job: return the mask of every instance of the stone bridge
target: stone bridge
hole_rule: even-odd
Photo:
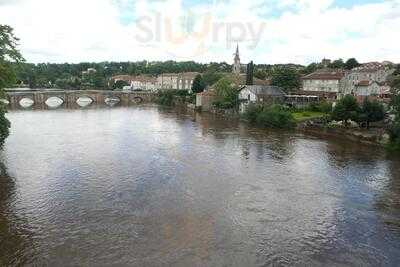
[[[122,105],[127,106],[134,104],[153,102],[155,99],[156,94],[151,92],[129,92],[117,91],[95,90],[23,90],[19,91],[11,90],[6,90],[6,102],[11,109],[16,108],[22,108],[22,101],[27,101],[32,103],[31,107],[45,109],[50,107],[46,103],[50,98],[57,99],[62,104],[58,106],[69,108],[76,108],[80,107],[78,99],[90,99],[90,105],[95,104],[103,105],[108,103],[110,101]]]

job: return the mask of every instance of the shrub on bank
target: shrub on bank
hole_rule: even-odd
[[[10,124],[9,120],[5,117],[6,110],[5,106],[1,103],[0,104],[0,147],[2,147],[6,138],[8,137],[9,133]]]
[[[157,99],[156,102],[161,105],[166,106],[174,106],[174,99],[177,98],[185,98],[190,94],[185,90],[162,90],[164,91],[159,91],[157,95]]]
[[[293,128],[296,124],[292,113],[283,106],[279,105],[273,105],[271,106],[250,106],[245,113],[244,118],[249,121],[249,122],[261,127],[274,128]]]

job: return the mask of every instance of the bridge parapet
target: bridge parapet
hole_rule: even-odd
[[[106,98],[118,98],[120,103],[123,105],[133,105],[141,103],[149,103],[155,101],[156,94],[152,92],[129,92],[117,91],[95,90],[71,90],[67,91],[57,90],[52,91],[48,90],[42,91],[29,90],[25,91],[6,91],[7,100],[11,108],[21,108],[20,101],[25,98],[33,101],[33,107],[46,108],[47,106],[46,102],[49,98],[54,97],[61,99],[63,103],[62,106],[67,107],[76,107],[78,99],[83,97],[87,97],[91,99],[93,104],[106,104]]]

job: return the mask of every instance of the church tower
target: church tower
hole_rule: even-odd
[[[236,53],[234,55],[235,57],[234,58],[233,73],[237,75],[239,75],[241,71],[241,66],[239,52],[239,47],[237,44]]]

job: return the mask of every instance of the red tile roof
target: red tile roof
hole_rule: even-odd
[[[340,80],[345,76],[345,72],[341,70],[337,70],[323,69],[302,77],[303,80]]]

